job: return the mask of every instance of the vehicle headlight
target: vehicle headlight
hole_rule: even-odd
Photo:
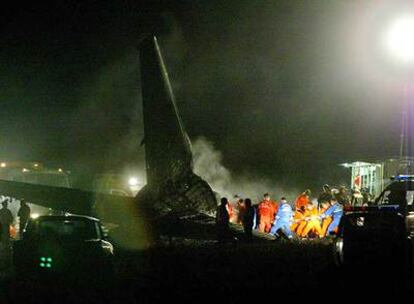
[[[343,249],[343,239],[339,238],[341,239],[337,239],[335,243],[335,247],[337,252],[341,253]]]

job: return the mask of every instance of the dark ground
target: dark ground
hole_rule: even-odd
[[[2,303],[11,303],[15,300],[23,301],[32,300],[36,301],[41,294],[43,298],[45,293],[50,297],[61,296],[71,303],[77,291],[81,294],[85,303],[93,300],[97,293],[106,299],[125,301],[132,303],[157,301],[171,297],[190,300],[195,296],[199,297],[202,290],[210,293],[219,293],[234,300],[244,295],[248,295],[250,291],[266,288],[270,290],[288,290],[292,292],[323,286],[327,273],[333,273],[334,265],[329,257],[331,252],[329,245],[309,243],[305,244],[274,242],[247,244],[243,243],[220,246],[213,243],[199,244],[189,241],[178,245],[157,247],[144,252],[118,252],[116,263],[116,280],[109,286],[99,286],[95,289],[92,283],[88,282],[86,291],[81,282],[71,283],[62,282],[63,288],[56,279],[51,282],[45,279],[40,282],[23,283],[12,277],[5,278],[3,286],[4,290]]]
[[[336,266],[333,259],[332,243],[328,240],[318,241],[275,241],[258,238],[253,242],[249,243],[241,241],[220,245],[210,238],[206,238],[211,227],[204,227],[204,233],[192,233],[192,238],[173,237],[171,244],[168,238],[163,239],[158,245],[145,251],[138,252],[124,251],[118,248],[115,263],[116,274],[113,280],[101,277],[92,280],[84,278],[86,273],[94,269],[85,269],[84,273],[78,274],[75,281],[62,280],[63,276],[42,279],[36,278],[26,282],[14,277],[7,256],[2,252],[1,268],[2,282],[0,296],[0,303],[45,303],[49,302],[70,303],[154,303],[179,301],[204,302],[211,301],[232,303],[243,302],[255,303],[262,295],[272,301],[277,301],[281,294],[295,296],[291,299],[302,298],[312,298],[323,300],[325,296],[332,295],[352,296],[362,290],[367,294],[379,296],[383,294],[399,294],[410,291],[411,282],[402,277],[397,269],[391,273],[380,265],[373,268],[362,266],[350,271],[344,271]]]

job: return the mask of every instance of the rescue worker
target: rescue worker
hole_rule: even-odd
[[[263,195],[264,199],[259,203],[258,210],[258,214],[260,218],[259,227],[259,231],[262,232],[269,232],[274,219],[275,211],[276,213],[276,208],[275,203],[270,200],[270,196],[267,192]]]
[[[223,197],[222,199],[221,197],[221,203],[217,210],[216,217],[217,239],[219,243],[225,243],[230,238],[229,219],[228,209],[227,208],[228,202],[227,198]]]
[[[313,231],[315,232],[316,236],[321,237],[322,233],[322,230],[320,224],[320,220],[319,213],[317,208],[312,202],[308,202],[305,213],[304,214],[304,221],[302,221],[301,226],[302,224],[300,235],[302,237],[307,237],[310,232]]]
[[[339,224],[342,216],[343,214],[343,205],[339,204],[335,197],[332,197],[331,201],[330,202],[330,206],[326,211],[323,216],[323,217],[327,217],[328,216],[332,217],[332,221],[327,228],[326,234],[329,235],[333,232],[337,234]]]
[[[19,234],[20,238],[22,238],[23,232],[30,217],[31,210],[29,206],[27,204],[24,199],[21,199],[20,202],[20,209],[18,210],[19,224]]]
[[[252,208],[252,203],[250,199],[246,198],[244,202],[245,207],[243,215],[243,219],[242,222],[246,239],[248,241],[252,239],[252,231],[254,223],[255,211],[253,207]]]
[[[320,214],[322,221],[322,237],[325,237],[326,235],[327,230],[332,221],[332,217],[326,215],[326,211],[330,208],[330,200],[328,201],[324,201],[321,203],[321,207]]]
[[[304,216],[305,208],[303,205],[300,209],[296,209],[296,210],[293,216],[293,220],[291,226],[291,231],[299,235],[301,233],[298,233],[298,228],[303,220],[304,220]]]
[[[318,199],[318,204],[320,205],[322,202],[330,199],[332,195],[332,192],[330,186],[327,184],[325,184],[321,193],[319,194]]]
[[[340,186],[338,191],[340,191],[336,194],[336,198],[339,203],[344,206],[348,205],[350,203],[350,199],[347,188],[344,186]]]
[[[295,205],[296,210],[303,208],[301,207],[306,207],[310,199],[311,191],[308,189],[307,189],[300,195],[296,198]]]
[[[8,208],[8,199],[5,199],[2,203],[2,209],[0,209],[0,219],[1,231],[1,235],[0,242],[4,244],[8,244],[10,240],[10,226],[12,225],[13,221],[13,216],[11,212]]]
[[[280,232],[280,230],[289,238],[293,238],[291,227],[293,213],[292,208],[288,202],[287,201],[285,197],[282,197],[279,206],[273,225],[270,231],[270,234],[281,237],[282,236]]]

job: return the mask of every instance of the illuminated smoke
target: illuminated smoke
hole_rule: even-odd
[[[264,193],[269,192],[273,200],[279,201],[282,196],[287,197],[292,202],[302,190],[291,189],[288,191],[270,180],[266,179],[261,179],[254,175],[248,175],[244,173],[240,173],[236,176],[229,171],[223,164],[223,157],[221,152],[215,149],[213,144],[205,138],[203,137],[197,139],[193,142],[194,172],[199,175],[208,182],[215,192],[232,200],[235,194],[237,194],[244,198],[250,197],[254,203],[260,201]]]
[[[193,145],[194,167],[194,172],[199,175],[207,181],[216,192],[223,196],[231,197],[231,173],[222,164],[222,155],[220,151],[215,150],[213,144],[204,138],[198,138]]]

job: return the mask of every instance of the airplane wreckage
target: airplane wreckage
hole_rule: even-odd
[[[76,214],[90,215],[100,218],[105,223],[110,223],[117,227],[111,234],[119,244],[134,248],[141,248],[151,243],[154,236],[160,232],[156,223],[164,219],[168,220],[175,216],[213,210],[217,207],[217,197],[207,182],[193,172],[193,161],[190,141],[182,123],[176,104],[166,68],[157,40],[155,36],[149,36],[141,41],[139,48],[144,127],[144,137],[147,183],[141,191],[134,197],[126,197],[93,192],[70,188],[65,188],[31,184],[19,182],[0,180],[0,193],[5,196],[19,198],[24,197],[28,202],[55,210]]]

